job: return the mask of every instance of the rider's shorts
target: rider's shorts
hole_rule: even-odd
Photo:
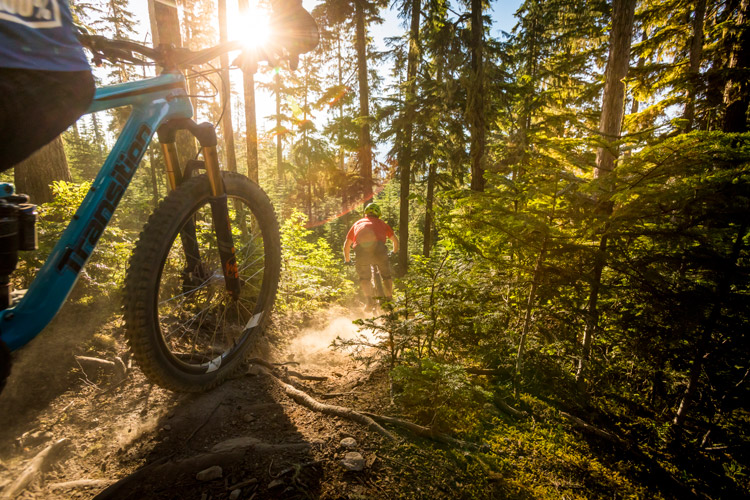
[[[376,265],[383,279],[391,279],[391,271],[387,248],[384,242],[378,242],[368,248],[362,245],[357,245],[354,250],[356,255],[355,267],[360,280],[365,281],[370,281],[372,274],[371,266]]]
[[[95,87],[93,77],[90,71],[45,71],[9,68],[0,68],[0,171],[6,170],[28,157],[35,151],[53,140],[79,118],[87,109],[93,98]]]

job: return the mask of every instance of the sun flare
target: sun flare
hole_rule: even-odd
[[[261,47],[269,41],[271,32],[270,23],[270,16],[267,10],[251,5],[246,13],[228,17],[228,24],[229,38],[232,40],[240,40],[246,48],[254,48]]]

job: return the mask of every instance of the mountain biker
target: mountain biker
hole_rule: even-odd
[[[0,2],[0,171],[7,170],[55,138],[85,112],[93,98],[95,87],[90,67],[82,48],[76,37],[67,0],[51,0],[44,2],[29,1],[17,2]]]
[[[380,219],[382,212],[378,204],[372,202],[365,209],[365,217],[355,222],[348,232],[343,249],[345,263],[350,263],[350,249],[354,248],[356,259],[355,265],[365,299],[365,312],[374,308],[374,291],[371,284],[372,272],[372,266],[377,266],[383,281],[385,296],[386,300],[391,301],[393,285],[386,241],[390,239],[393,245],[393,251],[397,253],[399,246],[399,241],[391,227]]]

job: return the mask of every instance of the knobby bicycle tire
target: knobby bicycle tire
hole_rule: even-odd
[[[127,337],[137,362],[150,381],[171,390],[183,392],[197,392],[207,390],[221,383],[239,367],[248,350],[261,333],[269,317],[275,299],[280,271],[280,241],[278,223],[270,200],[260,188],[244,176],[223,172],[238,268],[242,284],[239,298],[232,297],[225,289],[210,209],[211,193],[206,175],[191,178],[167,196],[152,214],[142,232],[131,257],[125,281],[124,310]]]

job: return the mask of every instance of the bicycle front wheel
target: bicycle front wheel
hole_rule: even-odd
[[[280,271],[280,242],[278,225],[271,203],[263,191],[244,176],[222,172],[228,199],[229,220],[240,280],[240,294],[227,292],[212,218],[210,185],[205,175],[192,178],[168,195],[150,217],[133,252],[125,282],[125,317],[127,337],[136,360],[150,381],[171,390],[186,392],[204,391],[218,385],[238,368],[247,351],[260,335],[274,303]]]

